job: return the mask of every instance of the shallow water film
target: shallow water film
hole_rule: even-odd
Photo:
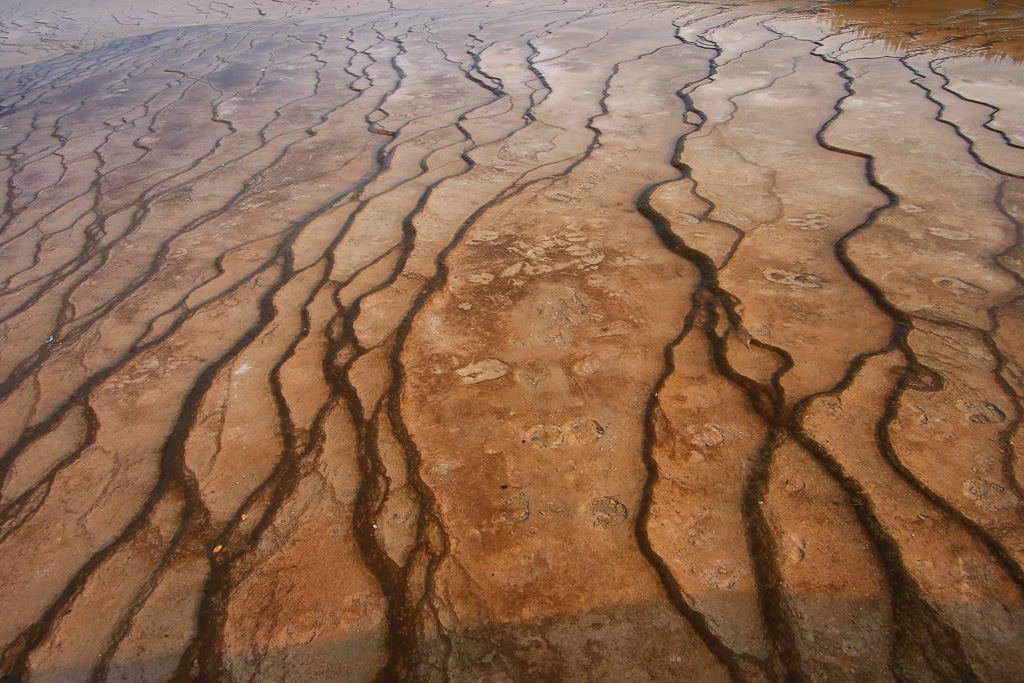
[[[711,3],[631,0],[196,0],[0,0],[0,162],[4,207],[0,229],[0,679],[14,681],[1024,681],[1024,435],[1024,9],[1002,0]]]

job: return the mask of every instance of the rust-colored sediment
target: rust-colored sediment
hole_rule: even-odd
[[[617,2],[405,2],[401,0],[150,3],[9,0],[0,9],[0,137],[4,194],[0,255],[0,679],[16,681],[783,681],[1016,681],[1024,679],[1024,486],[1017,453],[1024,410],[1024,78],[1020,8],[1009,3]]]

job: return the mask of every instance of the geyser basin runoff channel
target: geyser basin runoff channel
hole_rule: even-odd
[[[1019,681],[1024,679],[1024,531],[1020,425],[1024,414],[1024,13],[1009,2],[781,2],[513,1],[1,0],[0,139],[4,194],[0,247],[0,673],[2,681]]]

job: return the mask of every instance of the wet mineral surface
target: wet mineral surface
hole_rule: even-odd
[[[638,0],[361,0],[3,1],[0,5],[0,154],[4,201],[0,239],[0,679],[15,681],[1018,681],[1024,679],[1024,527],[1020,457],[1024,360],[1024,13],[1010,2],[665,2]]]

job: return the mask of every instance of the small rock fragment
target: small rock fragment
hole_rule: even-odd
[[[529,502],[522,493],[517,495],[502,502],[499,507],[497,521],[504,524],[519,524],[526,521],[530,518],[531,514],[530,506]]]
[[[606,529],[617,526],[625,522],[628,515],[626,506],[611,497],[603,497],[592,500],[588,505],[587,514],[595,528]]]
[[[524,265],[522,261],[520,261],[507,268],[501,273],[501,277],[508,278],[516,276],[522,269],[523,265]]]
[[[696,446],[700,446],[711,447],[721,445],[725,440],[725,435],[721,428],[716,425],[706,423],[703,427],[691,430],[692,437],[690,442]]]
[[[571,445],[585,445],[597,442],[604,436],[604,429],[596,420],[580,420],[563,425],[562,429],[566,436],[565,437],[566,442]]]
[[[463,384],[469,385],[500,378],[507,374],[511,367],[498,359],[492,358],[477,362],[456,370],[456,374],[462,377]]]
[[[821,288],[821,278],[810,274],[799,273],[786,270],[772,269],[770,268],[763,271],[763,275],[765,279],[772,283],[807,288]]]
[[[543,449],[557,448],[562,445],[564,437],[560,427],[553,425],[538,425],[528,430],[527,439],[537,447]]]

